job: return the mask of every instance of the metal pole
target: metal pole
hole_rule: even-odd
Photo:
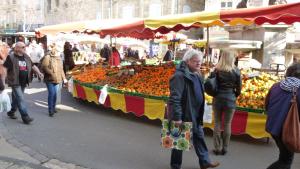
[[[110,47],[112,47],[112,36],[110,34]]]
[[[209,57],[208,59],[209,55],[209,28],[208,24],[206,28],[207,32],[207,36],[206,49],[205,53],[206,57],[206,61],[208,64],[209,60]]]

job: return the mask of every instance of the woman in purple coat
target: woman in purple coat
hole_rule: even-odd
[[[279,150],[279,157],[277,161],[270,165],[267,169],[290,169],[293,161],[294,153],[288,150],[284,144],[281,137],[282,135],[282,131],[283,125],[290,107],[293,93],[293,89],[297,89],[297,103],[300,108],[300,89],[299,91],[300,83],[300,63],[296,63],[288,68],[286,72],[285,79],[273,85],[270,90],[266,98],[265,106],[267,113],[266,131],[271,134],[276,143]]]

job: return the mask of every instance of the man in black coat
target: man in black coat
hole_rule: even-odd
[[[209,157],[208,150],[204,138],[204,134],[202,126],[203,125],[204,103],[205,105],[204,94],[204,90],[203,86],[202,79],[199,74],[202,58],[203,60],[203,54],[193,49],[186,52],[181,63],[176,70],[176,71],[170,80],[170,84],[169,113],[171,120],[173,120],[178,127],[183,122],[192,122],[193,124],[192,133],[193,131],[193,144],[197,155],[199,159],[199,164],[201,169],[214,168],[219,166],[219,162],[211,162]],[[182,162],[182,151],[180,150],[172,149],[171,158],[171,169],[180,169]]]

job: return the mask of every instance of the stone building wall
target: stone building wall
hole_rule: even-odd
[[[25,31],[26,31],[30,30],[32,26],[40,25],[44,23],[43,1],[39,0],[27,0],[26,2],[22,0],[5,0],[7,1],[1,0],[0,3],[0,30],[1,32],[5,32],[9,30],[18,31],[23,31],[23,24],[26,24],[24,25]]]
[[[153,15],[166,15],[170,14],[183,13],[184,9],[189,12],[201,11],[204,10],[204,0],[74,0],[70,1],[66,0],[44,0],[45,8],[45,25],[53,24],[83,20],[99,19],[120,18],[128,18],[147,17]]]

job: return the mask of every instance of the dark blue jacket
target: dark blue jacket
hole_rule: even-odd
[[[280,136],[282,131],[282,128],[291,104],[292,94],[292,92],[289,92],[280,88],[280,82],[275,84],[274,84],[270,90],[266,98],[265,109],[266,107],[267,114],[266,131],[271,134],[275,136]],[[300,111],[300,87],[297,92],[297,98],[298,108]]]
[[[203,81],[202,78],[198,75],[199,82],[201,87],[202,97],[203,100],[201,105],[200,106],[200,110],[196,110],[199,105],[197,105],[194,86],[193,83],[191,76],[191,73],[188,68],[186,63],[183,60],[180,65],[177,67],[176,71],[170,80],[170,95],[168,103],[168,112],[172,120],[176,121],[180,120],[184,121],[193,122],[197,123],[197,125],[201,124],[202,126],[203,122],[204,104],[205,104],[204,93]]]

